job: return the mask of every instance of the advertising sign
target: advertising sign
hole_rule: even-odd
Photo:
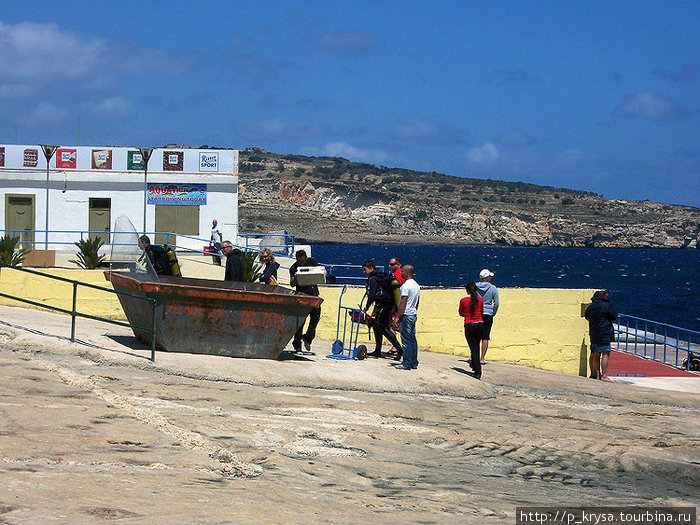
[[[111,170],[112,168],[112,154],[111,150],[92,150],[92,169]]]
[[[38,163],[38,149],[28,148],[23,151],[23,167],[36,167]]]
[[[56,167],[61,168],[76,169],[77,149],[59,148],[56,154]]]
[[[5,149],[4,147],[0,147],[0,167],[4,167],[5,163]]]
[[[207,195],[207,184],[149,184],[148,188],[147,201],[148,204],[174,205],[206,205]]]
[[[140,151],[134,150],[129,150],[127,153],[127,170],[134,170],[145,171],[145,165],[143,157]]]
[[[199,152],[199,172],[219,172],[219,153],[213,152]]]
[[[163,171],[183,171],[183,151],[163,151]]]

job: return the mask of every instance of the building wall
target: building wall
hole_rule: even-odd
[[[495,319],[487,360],[505,362],[537,368],[585,376],[588,346],[587,323],[582,316],[582,306],[588,303],[594,290],[538,289],[516,289],[500,288],[499,292],[501,306]],[[462,289],[422,289],[417,328],[419,351],[431,351],[466,357],[469,353],[463,332],[463,320],[457,314],[459,300],[466,294]],[[72,289],[68,284],[46,286],[47,279],[3,268],[0,273],[0,292],[70,309]],[[337,331],[338,307],[342,287],[321,287],[321,295],[324,300],[317,336],[319,340],[332,341],[343,336],[341,318],[341,332]],[[81,290],[78,310],[112,318],[125,319],[119,304],[113,293]],[[46,272],[110,288],[101,271],[54,270]],[[342,299],[342,305],[356,308],[363,296],[364,288],[348,288]],[[366,344],[371,352],[374,343],[367,337],[367,326],[360,326],[358,344]],[[331,352],[331,347],[325,348],[318,342],[313,346],[318,357]],[[0,304],[19,304],[8,299],[0,298]],[[349,346],[349,326],[344,338]],[[385,351],[390,348],[385,340]]]
[[[56,169],[57,154],[51,162],[49,177],[49,230],[87,231],[89,227],[89,198],[111,198],[111,227],[116,218],[122,215],[129,217],[139,233],[143,228],[144,174],[142,170],[127,170],[127,154],[135,148],[109,148],[113,154],[112,169],[92,169],[89,163],[94,148],[81,147],[77,149],[76,169]],[[154,150],[150,161],[147,182],[151,184],[205,184],[207,189],[207,204],[199,206],[199,237],[208,241],[210,234],[211,222],[215,217],[226,236],[235,239],[238,232],[238,179],[237,174],[238,152],[233,150],[175,150],[183,153],[183,171],[164,171],[163,152],[172,150]],[[34,195],[35,203],[35,242],[44,243],[46,199],[46,162],[40,151],[36,167],[25,167],[22,163],[22,152],[39,146],[0,146],[4,151],[3,161],[0,165],[0,229],[5,229],[5,195],[10,194]],[[220,163],[215,171],[198,172],[198,155],[210,152],[220,155]],[[72,242],[78,240],[75,234],[51,233],[49,241],[68,244],[49,244],[49,249],[73,249]],[[149,203],[146,207],[146,231],[153,232],[155,228],[155,205]],[[203,242],[178,237],[178,245],[188,248],[202,249]]]

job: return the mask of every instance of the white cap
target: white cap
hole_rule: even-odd
[[[489,277],[493,277],[494,275],[494,273],[487,269],[482,269],[479,275],[480,279],[483,279]]]

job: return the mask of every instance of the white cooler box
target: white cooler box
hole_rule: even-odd
[[[297,284],[303,286],[322,284],[326,284],[326,268],[323,266],[305,266],[303,267],[298,267],[296,275]]]

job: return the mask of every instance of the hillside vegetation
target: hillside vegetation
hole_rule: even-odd
[[[239,177],[240,183],[239,206],[241,232],[260,232],[283,229],[312,242],[398,242],[492,245],[650,247],[697,247],[700,233],[700,208],[657,203],[649,201],[610,200],[594,193],[525,183],[457,177],[434,172],[423,172],[352,162],[343,158],[269,153],[257,147],[240,151]]]

